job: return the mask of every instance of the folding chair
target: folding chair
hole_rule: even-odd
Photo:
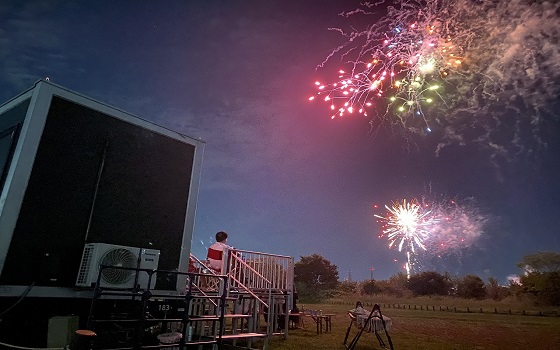
[[[350,322],[344,340],[345,347],[349,350],[353,350],[364,331],[374,333],[379,343],[383,348],[387,349],[387,346],[378,332],[380,330],[384,330],[390,350],[394,350],[391,338],[387,329],[391,327],[392,321],[387,317],[382,315],[379,305],[375,304],[368,316],[364,318],[349,312]],[[351,329],[354,324],[359,328],[358,332],[348,345],[347,342]]]

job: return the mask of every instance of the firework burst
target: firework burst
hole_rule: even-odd
[[[424,257],[448,258],[460,254],[462,250],[470,247],[480,238],[489,219],[475,206],[474,199],[469,198],[462,201],[453,200],[429,201],[424,199],[420,202],[414,199],[410,201],[403,200],[393,202],[391,207],[385,206],[387,211],[385,215],[374,215],[382,225],[382,232],[378,238],[387,238],[390,248],[397,247],[399,252],[405,251],[407,260],[405,267],[409,278],[411,273],[420,271],[419,256]]]
[[[309,99],[327,102],[334,118],[358,114],[368,117],[373,125],[400,124],[405,131],[420,134],[436,131],[441,140],[438,150],[448,144],[474,142],[484,145],[498,153],[505,153],[510,146],[520,152],[530,137],[533,142],[542,143],[539,133],[545,117],[558,118],[558,113],[551,107],[560,91],[560,11],[560,4],[525,0],[494,1],[452,0],[394,0],[381,17],[373,12],[377,4],[364,3],[361,8],[340,14],[345,17],[363,17],[371,23],[364,30],[331,28],[343,35],[346,41],[330,53],[320,67],[338,56],[344,63],[333,82],[315,82],[317,93]]]
[[[380,238],[386,236],[389,242],[389,249],[396,245],[398,248],[399,252],[405,250],[407,258],[406,269],[409,278],[414,267],[414,256],[417,248],[427,250],[424,241],[429,236],[429,227],[437,221],[430,215],[431,211],[427,211],[414,199],[410,201],[402,200],[402,202],[397,201],[393,202],[392,207],[386,206],[387,212],[386,216],[375,215],[383,224]]]

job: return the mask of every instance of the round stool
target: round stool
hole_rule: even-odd
[[[80,350],[91,350],[92,348],[92,342],[96,334],[94,331],[82,329],[80,329],[75,331],[75,335],[72,343],[71,349]]]

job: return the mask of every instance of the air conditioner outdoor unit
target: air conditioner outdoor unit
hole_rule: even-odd
[[[100,243],[87,243],[84,247],[82,258],[76,282],[76,286],[87,287],[93,286],[97,281],[101,265],[110,266],[126,267],[132,269],[118,269],[104,268],[101,274],[100,286],[107,288],[121,288],[125,289],[134,288],[135,282],[140,289],[147,289],[149,276],[147,272],[134,270],[138,268],[156,270],[158,266],[160,251],[153,249],[140,248]],[[154,288],[156,277],[154,273],[149,288]]]

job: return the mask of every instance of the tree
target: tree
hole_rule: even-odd
[[[354,281],[342,281],[338,286],[338,292],[342,294],[353,294],[357,292],[358,290],[358,282]]]
[[[486,296],[494,300],[501,300],[511,295],[511,291],[508,287],[502,286],[500,286],[497,279],[492,277],[488,277],[488,283],[486,286]]]
[[[541,273],[556,272],[560,272],[560,253],[546,251],[544,252],[539,252],[531,254],[524,256],[517,266],[523,270],[528,273]]]
[[[445,276],[440,274],[436,272],[432,272],[428,271],[417,274],[411,276],[408,283],[408,289],[412,291],[416,295],[448,295],[452,284],[450,282]]]
[[[294,281],[304,284],[309,287],[321,290],[328,290],[335,289],[338,284],[338,270],[336,265],[334,265],[319,254],[315,254],[308,256],[301,256],[299,261],[295,263],[294,270]]]
[[[557,306],[560,305],[560,272],[549,272],[547,273],[530,273],[521,277],[522,292],[524,293],[533,295],[538,303],[553,305]]]
[[[521,294],[531,295],[535,297],[538,303],[554,305],[560,305],[560,253],[546,251],[531,254],[524,256],[517,266],[523,269],[525,273],[520,279],[521,289],[520,287]]]
[[[365,282],[362,287],[362,290],[364,294],[372,295],[373,294],[377,294],[381,292],[381,288],[376,284],[378,283],[373,279],[370,280]]]
[[[408,278],[406,274],[400,271],[398,274],[390,277],[388,281],[389,289],[388,287],[387,293],[398,297],[402,297],[408,289]]]
[[[464,298],[484,299],[486,292],[485,285],[481,278],[475,275],[466,275],[458,281],[457,290],[457,296]]]
[[[375,280],[373,292],[378,293],[395,296],[400,298],[404,296],[406,292],[409,292],[407,287],[408,279],[405,273],[399,272],[398,274],[390,277],[389,280]],[[362,287],[362,291],[367,294],[366,285],[370,283],[370,281],[365,281]],[[371,288],[371,286],[367,287],[367,288]]]

